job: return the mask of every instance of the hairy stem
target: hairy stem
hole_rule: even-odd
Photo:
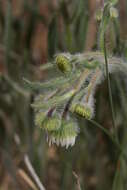
[[[75,93],[77,93],[80,89],[82,85],[90,73],[91,72],[87,69],[85,69],[81,75],[77,85],[75,89]]]
[[[95,84],[97,79],[100,74],[101,70],[100,72],[100,69],[96,69],[96,71],[92,78],[88,87],[88,92],[86,98],[86,102],[90,101],[89,100],[89,98],[93,89],[94,89]]]

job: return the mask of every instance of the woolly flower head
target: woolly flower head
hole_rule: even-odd
[[[41,112],[37,113],[36,112],[35,120],[35,124],[40,127],[40,128],[45,130],[50,131],[58,130],[60,128],[61,124],[61,120],[58,115],[55,115],[51,117],[47,117],[46,114],[47,113]]]
[[[43,122],[42,127],[43,128],[48,131],[54,131],[58,130],[61,126],[61,119],[57,118],[59,117],[54,116],[50,118],[45,118],[47,119]]]
[[[47,139],[47,140],[49,143],[49,145],[54,144],[58,145],[59,147],[59,145],[64,147],[64,145],[67,149],[69,146],[73,146],[75,143],[76,138],[78,133],[78,128],[76,124],[77,123],[75,123],[72,121],[62,121],[62,124],[60,129],[52,132],[48,134]]]
[[[35,125],[40,127],[41,128],[43,122],[46,116],[47,115],[43,112],[38,112],[37,114],[36,112],[35,119]]]

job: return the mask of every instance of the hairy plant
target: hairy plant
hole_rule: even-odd
[[[35,124],[46,131],[49,144],[55,143],[62,146],[73,146],[79,131],[80,125],[79,127],[76,115],[85,119],[93,122],[93,118],[95,114],[95,104],[94,95],[97,87],[103,80],[107,79],[108,81],[109,98],[111,107],[112,114],[112,118],[114,130],[115,138],[110,135],[108,131],[96,123],[96,126],[102,129],[111,139],[116,144],[120,151],[122,151],[118,141],[113,108],[110,80],[109,74],[116,72],[122,72],[126,74],[127,70],[127,66],[125,62],[120,58],[112,56],[107,56],[107,51],[105,38],[105,34],[109,23],[118,17],[118,13],[116,8],[114,7],[118,1],[116,0],[111,0],[104,2],[102,0],[102,6],[101,10],[97,14],[97,20],[101,20],[100,24],[99,37],[99,47],[102,51],[92,52],[87,52],[83,54],[78,54],[62,53],[55,55],[53,61],[41,67],[42,70],[50,70],[55,73],[56,78],[52,78],[52,79],[45,82],[31,82],[25,79],[24,79],[26,86],[35,90],[39,90],[41,94],[36,97],[32,106],[35,111]]]
[[[78,134],[80,127],[75,116],[77,115],[86,119],[90,120],[94,117],[95,111],[95,104],[94,95],[97,87],[106,77],[105,59],[101,52],[89,52],[82,54],[78,54],[72,55],[68,53],[62,53],[55,56],[53,62],[47,64],[41,69],[56,69],[58,77],[52,79],[45,82],[31,82],[25,79],[24,79],[26,86],[34,90],[42,91],[42,94],[37,96],[34,101],[32,105],[35,111],[35,124],[42,129],[46,131],[49,144],[56,143],[57,145],[66,146],[67,149],[69,145],[73,146],[76,138]],[[119,72],[127,73],[127,68],[126,63],[120,58],[110,56],[108,59],[109,64],[108,68],[110,73]]]

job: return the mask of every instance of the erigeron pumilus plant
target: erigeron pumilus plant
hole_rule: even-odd
[[[64,53],[56,55],[52,63],[49,63],[41,69],[56,69],[58,77],[52,79],[45,82],[32,82],[25,80],[26,85],[34,90],[43,90],[42,94],[37,96],[34,101],[32,105],[35,111],[35,124],[45,131],[47,134],[47,140],[50,144],[48,145],[55,144],[67,147],[75,145],[74,144],[80,128],[76,119],[73,119],[73,116],[77,115],[86,119],[91,120],[94,116],[95,112],[94,108],[95,104],[94,96],[97,85],[101,83],[106,77],[105,62],[103,54],[99,52],[89,52],[82,54],[78,54],[72,55],[68,53]],[[109,73],[120,72],[127,72],[127,65],[122,59],[115,57],[108,57],[109,67]]]
[[[50,144],[48,145],[55,144],[67,147],[75,145],[74,144],[79,131],[80,126],[79,126],[75,116],[77,115],[84,118],[88,120],[92,120],[94,116],[95,112],[94,108],[95,104],[94,96],[97,85],[101,83],[104,79],[108,78],[108,82],[109,90],[110,91],[109,73],[120,72],[127,73],[127,65],[122,59],[115,57],[111,56],[107,57],[105,42],[105,35],[107,27],[109,22],[118,17],[118,13],[116,8],[113,7],[117,4],[117,0],[109,0],[104,4],[101,10],[97,16],[97,20],[101,20],[99,38],[99,45],[103,53],[99,52],[87,52],[83,54],[77,54],[73,55],[69,53],[61,53],[54,56],[54,60],[52,62],[42,66],[42,70],[52,70],[52,74],[55,70],[58,76],[52,79],[45,82],[31,82],[25,79],[26,85],[31,88],[36,90],[40,90],[41,95],[38,95],[35,99],[32,105],[35,111],[35,124],[47,132],[47,140]],[[110,101],[112,104],[111,95],[111,91],[110,94]],[[106,132],[111,138],[114,141],[110,135],[106,130]],[[116,143],[120,150],[121,149],[116,141]]]

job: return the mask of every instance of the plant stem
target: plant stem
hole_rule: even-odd
[[[117,140],[113,138],[113,137],[106,128],[105,128],[101,125],[95,121],[93,120],[91,120],[85,119],[94,125],[98,128],[102,130],[110,139],[120,152],[123,156],[126,162],[127,162],[127,157],[126,153],[125,153],[120,145]]]
[[[112,95],[111,86],[109,73],[108,68],[108,64],[107,53],[105,39],[105,33],[104,36],[104,54],[105,62],[106,70],[106,74],[108,82],[108,86],[109,98],[111,110],[112,116],[112,122],[114,130],[114,134],[117,142],[118,142],[117,129],[115,123],[115,117],[113,105]]]
[[[120,146],[109,132],[108,130],[101,125],[95,121],[93,120],[88,120],[93,124],[97,126],[95,127],[97,127],[103,131],[111,140],[117,147],[121,152],[122,150],[122,148]]]

